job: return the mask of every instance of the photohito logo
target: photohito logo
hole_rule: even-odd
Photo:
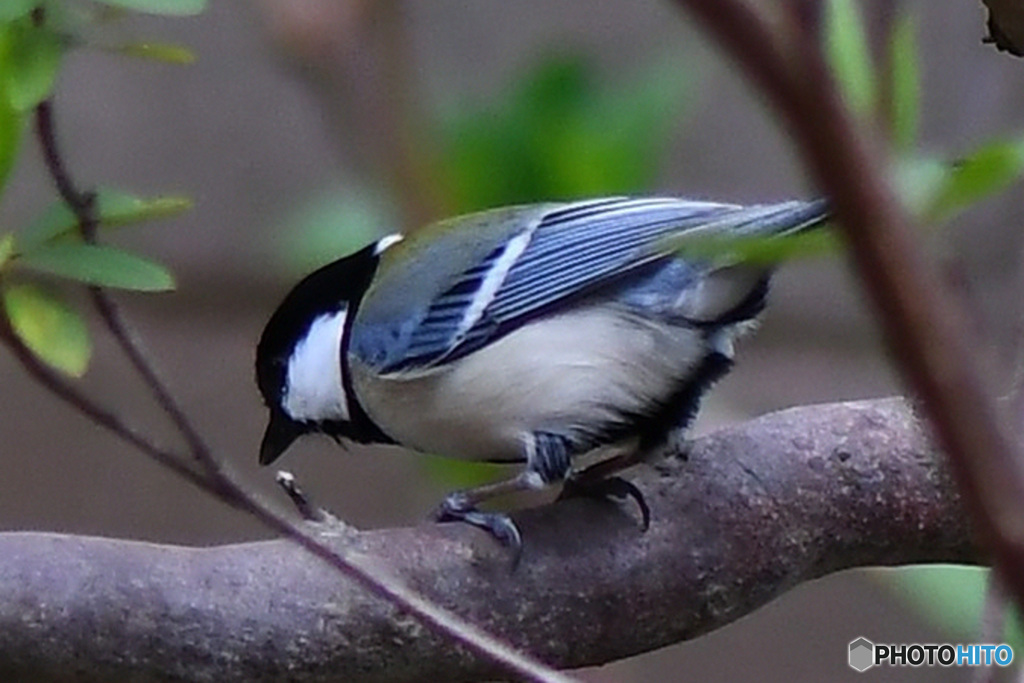
[[[874,666],[886,665],[893,666],[988,666],[995,665],[1003,667],[1008,666],[1013,660],[1014,653],[1011,647],[1005,644],[876,644],[863,637],[859,637],[849,643],[848,654],[848,665],[860,673]]]

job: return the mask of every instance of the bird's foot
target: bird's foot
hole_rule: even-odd
[[[522,538],[517,526],[507,514],[496,512],[486,512],[478,510],[460,491],[447,496],[433,514],[433,519],[438,522],[461,522],[466,523],[486,531],[502,545],[510,549],[513,554],[513,567],[517,566],[522,552]]]
[[[635,501],[641,513],[642,530],[646,531],[650,525],[651,514],[650,509],[640,489],[632,483],[618,476],[612,476],[596,479],[577,478],[570,476],[565,482],[559,499],[577,497],[584,497],[602,499],[611,498],[622,501],[629,498]]]

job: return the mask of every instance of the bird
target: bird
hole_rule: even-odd
[[[522,547],[522,534],[506,512],[481,510],[480,504],[496,495],[563,484],[581,493],[636,498],[647,526],[650,512],[638,488],[614,474],[654,452],[693,421],[704,393],[734,364],[734,342],[754,325],[765,304],[774,264],[743,258],[727,248],[695,255],[679,250],[679,241],[784,238],[825,224],[830,216],[825,199],[747,205],[655,196],[609,197],[496,208],[438,222],[405,235],[391,234],[306,276],[286,296],[268,320],[256,348],[256,382],[270,415],[258,453],[261,465],[276,461],[298,437],[313,433],[364,444],[397,444],[410,450],[469,460],[522,464],[514,478],[450,493],[433,513],[435,521],[462,521],[481,528],[518,552]],[[605,450],[616,455],[580,471],[573,467],[584,455]]]

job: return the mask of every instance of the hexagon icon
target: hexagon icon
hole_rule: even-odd
[[[870,641],[863,637],[860,637],[849,643],[849,666],[859,672],[863,672],[870,668],[874,665],[873,656],[874,644]]]

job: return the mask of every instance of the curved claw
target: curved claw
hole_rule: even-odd
[[[512,568],[518,567],[522,552],[522,538],[517,526],[507,514],[495,512],[487,512],[481,511],[468,504],[463,497],[456,493],[446,498],[435,512],[433,516],[434,520],[441,523],[450,522],[461,522],[466,523],[486,531],[502,545],[510,549],[513,555]]]
[[[651,514],[650,509],[640,489],[632,483],[618,476],[611,476],[605,478],[584,482],[568,479],[559,498],[578,496],[597,498],[605,498],[610,497],[620,501],[630,497],[635,501],[640,511],[642,522],[641,527],[643,531],[647,531],[650,526]]]

